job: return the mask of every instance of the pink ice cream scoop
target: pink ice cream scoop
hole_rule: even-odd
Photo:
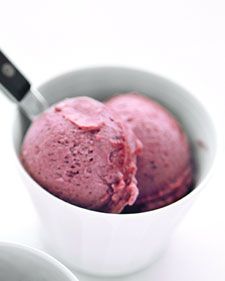
[[[132,133],[111,110],[103,104],[88,97],[76,97],[59,103],[49,109],[33,122],[26,135],[22,146],[21,155],[21,160],[25,168],[32,177],[45,189],[54,195],[72,204],[89,209],[105,212],[119,213],[128,205],[132,205],[135,201],[138,195],[135,176],[136,172],[136,156],[140,149],[140,144]]]
[[[152,100],[137,93],[133,92],[131,93],[118,95],[110,99],[106,104],[116,112],[133,131],[143,144],[143,150],[137,161],[137,178],[139,191],[139,195],[135,203],[132,207],[127,208],[127,211],[132,212],[146,211],[159,208],[169,204],[181,198],[189,192],[193,185],[193,169],[191,152],[187,136],[179,123],[173,115],[166,109]]]

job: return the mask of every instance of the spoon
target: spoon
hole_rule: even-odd
[[[9,59],[5,56],[0,49],[0,87],[7,96],[16,103],[29,120],[33,121],[37,115],[38,115],[42,112],[49,107],[48,103],[38,90],[32,87],[30,83],[21,73]]]

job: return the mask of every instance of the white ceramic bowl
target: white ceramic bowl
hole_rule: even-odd
[[[78,281],[78,279],[64,266],[56,260],[50,256],[41,251],[28,247],[16,244],[9,243],[5,242],[0,242],[0,280],[3,281],[48,281],[52,280],[57,281]]]
[[[94,275],[119,275],[131,273],[145,267],[159,257],[164,250],[175,227],[190,207],[201,189],[205,187],[212,172],[216,157],[217,139],[214,125],[206,110],[197,99],[181,87],[166,79],[150,73],[134,69],[110,67],[86,69],[65,74],[55,78],[41,86],[40,90],[48,101],[51,104],[67,97],[85,95],[100,99],[105,99],[115,93],[131,91],[136,90],[146,94],[162,103],[178,117],[190,138],[197,167],[197,179],[196,188],[188,195],[176,202],[168,206],[152,211],[136,214],[107,214],[83,209],[67,203],[53,196],[38,185],[26,172],[17,158],[18,167],[40,217],[45,234],[44,241],[48,251],[62,261],[68,266]],[[12,137],[15,150],[18,157],[22,140],[28,125],[20,113],[16,112]]]

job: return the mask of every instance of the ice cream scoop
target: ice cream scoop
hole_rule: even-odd
[[[39,114],[47,108],[49,107],[47,102],[37,89],[33,88],[28,81],[15,66],[3,53],[0,49],[0,89],[2,89],[7,96],[17,103],[20,108],[27,118],[31,121]]]
[[[133,131],[143,144],[143,150],[137,161],[137,178],[139,191],[139,195],[134,205],[126,210],[133,212],[146,211],[159,208],[167,205],[177,200],[185,195],[191,190],[193,183],[193,174],[192,155],[187,136],[178,120],[165,108],[149,98],[143,96],[138,93],[133,92],[126,94],[122,94],[111,98],[107,103],[110,108],[114,110]]]
[[[140,144],[129,128],[123,124],[119,117],[112,111],[102,103],[87,97],[78,97],[65,100],[53,106],[42,114],[33,122],[26,135],[23,144],[21,152],[21,159],[24,166],[30,175],[44,188],[51,193],[59,198],[72,204],[92,210],[115,213],[119,213],[128,205],[132,205],[136,200],[138,193],[135,176],[136,172],[136,156],[140,149]]]

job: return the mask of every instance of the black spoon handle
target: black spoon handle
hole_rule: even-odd
[[[1,50],[0,51],[0,83],[16,100],[20,102],[30,89],[31,85],[30,84],[27,80],[18,70],[10,60],[3,54]]]

